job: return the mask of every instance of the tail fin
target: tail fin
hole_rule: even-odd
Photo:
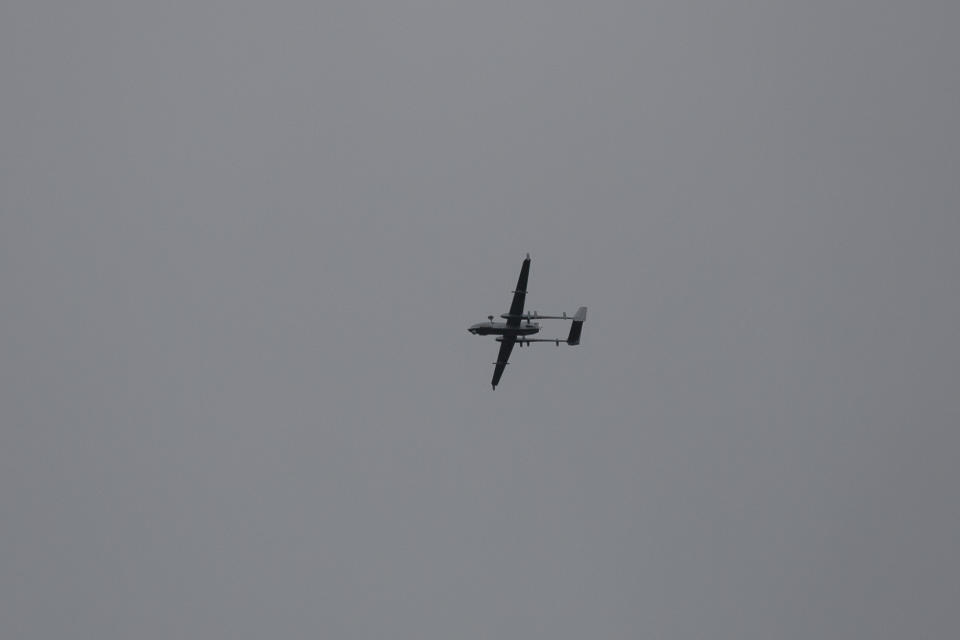
[[[579,345],[583,323],[585,322],[587,310],[586,306],[580,306],[573,318],[567,342],[570,345]]]

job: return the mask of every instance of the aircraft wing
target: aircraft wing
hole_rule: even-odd
[[[530,258],[528,253],[522,264],[521,270],[507,320],[507,326],[519,326],[521,322],[524,309],[526,290],[530,267]],[[508,349],[507,354],[510,354]]]
[[[515,336],[504,336],[502,340],[498,355],[494,373],[492,380],[492,386],[495,389],[500,380],[508,361],[516,340]]]

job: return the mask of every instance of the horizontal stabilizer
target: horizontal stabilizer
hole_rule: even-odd
[[[570,332],[567,341],[569,345],[579,345],[583,324],[586,318],[587,308],[586,306],[580,306],[573,318],[571,325]]]

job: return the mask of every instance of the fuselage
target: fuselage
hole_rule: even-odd
[[[532,335],[538,333],[540,329],[539,325],[534,323],[522,323],[516,326],[509,326],[504,322],[491,322],[476,323],[467,330],[474,335],[506,335],[521,336]]]

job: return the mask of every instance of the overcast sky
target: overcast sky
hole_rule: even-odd
[[[19,640],[80,639],[671,639],[950,638],[960,630],[960,73],[960,3],[882,0],[574,2],[346,1],[6,2],[0,14],[0,637]],[[499,388],[489,389],[497,343],[466,333],[468,325],[507,310],[524,253],[533,256],[527,307],[545,313],[590,308],[580,347],[516,349]],[[569,324],[553,321],[543,334],[565,336]]]

